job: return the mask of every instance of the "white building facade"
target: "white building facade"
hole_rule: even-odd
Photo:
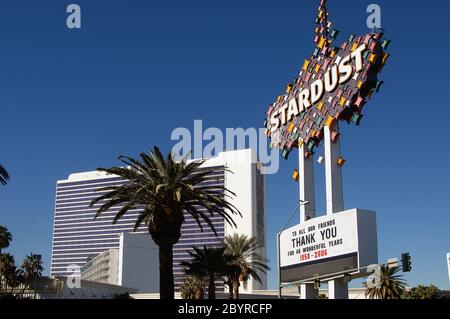
[[[95,282],[102,283],[117,285],[118,283],[119,257],[119,249],[109,249],[92,258],[92,257],[89,258],[87,263],[81,267],[81,279],[83,280]]]
[[[110,249],[89,260],[81,269],[81,279],[83,280],[127,287],[132,287],[140,292],[153,293],[157,293],[159,290],[158,256],[159,252],[158,247],[148,234],[142,234],[122,233],[120,236],[118,249]],[[150,271],[154,274],[149,275]]]

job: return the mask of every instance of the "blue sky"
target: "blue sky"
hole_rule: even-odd
[[[1,119],[0,162],[10,171],[12,178],[8,186],[0,190],[0,223],[8,226],[15,237],[10,250],[20,260],[29,252],[42,253],[49,269],[56,179],[65,179],[69,173],[116,165],[119,153],[133,156],[156,145],[167,151],[171,148],[170,132],[177,127],[193,128],[194,119],[203,119],[205,127],[262,127],[267,107],[297,73],[304,59],[311,54],[315,12],[319,1],[219,1],[215,0],[173,1],[74,1],[82,7],[82,30],[70,30],[65,27],[66,6],[72,2],[59,0],[23,1],[2,0],[0,4],[0,97]],[[379,256],[382,261],[408,251],[412,254],[413,271],[405,276],[410,285],[435,283],[438,287],[449,286],[445,258],[449,251],[450,153],[448,137],[449,97],[448,29],[447,24],[450,3],[446,1],[413,2],[379,0],[382,10],[382,24],[393,43],[388,51],[393,55],[380,77],[386,82],[381,91],[367,106],[361,127],[342,126],[342,154],[348,160],[344,170],[345,207],[375,209],[378,213]],[[275,269],[275,235],[296,205],[297,185],[290,178],[297,161],[294,156],[282,164],[279,174],[267,177],[268,249],[271,266]],[[366,33],[367,1],[328,1],[332,19],[341,33],[337,41],[342,41],[351,33]],[[318,211],[324,211],[323,171],[317,170]],[[269,283],[274,288],[276,276],[272,270]]]

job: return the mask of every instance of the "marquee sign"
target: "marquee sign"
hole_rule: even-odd
[[[280,236],[280,255],[281,275],[284,282],[290,282],[314,277],[316,275],[323,275],[355,269],[377,263],[378,258],[377,243],[376,216],[374,212],[356,209],[316,218],[310,220],[286,230]]]
[[[362,118],[363,108],[374,92],[378,92],[383,82],[377,78],[390,56],[385,52],[391,41],[384,39],[382,30],[375,30],[363,36],[352,35],[339,47],[334,46],[333,42],[339,33],[328,20],[328,13],[325,0],[322,0],[318,10],[315,41],[316,47],[311,57],[305,60],[298,76],[293,82],[288,84],[285,93],[278,97],[277,101],[270,105],[265,120],[266,134],[271,140],[271,147],[281,149],[283,158],[287,158],[290,152],[295,148],[305,145],[308,151],[306,156],[311,156],[314,152],[314,148],[322,142],[324,134],[323,130],[326,125],[332,129],[336,121],[345,121],[359,125]],[[339,131],[333,131],[332,138],[335,142],[339,137]]]

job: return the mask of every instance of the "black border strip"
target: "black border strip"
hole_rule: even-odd
[[[357,256],[357,252],[353,252],[355,253],[345,254],[347,255],[341,255],[337,256],[310,262],[299,264],[289,266],[281,267],[281,271],[286,270],[294,269],[303,267],[316,264],[333,261],[336,260]]]

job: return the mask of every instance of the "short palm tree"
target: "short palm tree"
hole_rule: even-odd
[[[1,165],[0,166],[0,184],[5,185],[6,185],[10,177],[6,169]]]
[[[438,299],[440,292],[439,288],[433,285],[428,286],[420,285],[417,287],[413,288],[409,291],[404,293],[403,299]]]
[[[31,283],[33,279],[38,278],[42,276],[42,271],[44,270],[43,266],[43,262],[41,258],[41,256],[30,253],[32,254],[26,256],[22,264],[21,268],[23,271],[24,280],[29,284]]]
[[[204,277],[208,278],[208,299],[216,299],[215,289],[216,290],[215,282],[224,272],[224,267],[225,263],[224,254],[225,248],[208,248],[205,246],[201,249],[195,247],[188,253],[192,256],[192,260],[188,262],[182,262],[181,265],[185,267],[185,274],[200,277]]]
[[[367,298],[374,299],[399,299],[403,296],[405,292],[406,282],[402,279],[402,275],[396,275],[400,271],[400,267],[396,267],[380,266],[379,278],[374,278],[374,282],[365,283],[363,284],[366,289],[365,294]]]
[[[184,160],[177,163],[170,154],[165,158],[156,146],[149,154],[141,153],[139,160],[123,156],[118,157],[127,167],[100,168],[97,170],[120,176],[129,181],[123,185],[103,188],[98,190],[108,192],[92,201],[90,206],[100,203],[101,205],[96,214],[96,218],[113,207],[121,207],[113,219],[114,224],[130,210],[142,208],[142,212],[136,220],[134,230],[144,224],[154,241],[159,247],[160,279],[160,295],[162,299],[174,299],[173,254],[173,246],[178,242],[181,235],[181,227],[185,219],[183,214],[188,213],[195,219],[199,226],[203,230],[201,221],[206,222],[216,235],[216,230],[211,221],[212,216],[222,216],[229,225],[236,226],[231,215],[240,214],[236,207],[229,202],[229,198],[235,195],[225,187],[217,187],[213,190],[201,186],[207,181],[211,181],[211,174],[215,168],[199,168],[204,164],[205,160],[193,161],[188,163]]]
[[[261,282],[260,273],[266,273],[266,271],[270,269],[267,264],[269,262],[260,253],[260,249],[264,246],[255,238],[249,238],[245,235],[233,234],[235,235],[225,237],[225,255],[228,256],[228,269],[227,280],[226,282],[230,289],[230,296],[234,299],[238,299],[240,283],[246,283],[251,278]]]
[[[15,269],[15,260],[13,256],[11,254],[7,253],[4,253],[0,254],[0,293],[4,290],[5,294],[7,291],[7,282],[9,281],[13,268]]]
[[[205,284],[205,280],[202,278],[192,276],[194,277],[186,277],[180,287],[181,298],[184,299],[191,299],[201,300],[204,298]]]
[[[12,265],[5,274],[5,279],[6,287],[10,289],[10,294],[13,294],[13,293],[14,289],[18,288],[23,282],[23,272],[20,268],[19,270],[15,265]],[[17,293],[14,294],[17,297]],[[6,291],[7,293],[7,288]],[[23,297],[23,292],[22,295]]]
[[[0,254],[2,253],[2,249],[8,248],[12,240],[12,236],[7,227],[0,225]]]

